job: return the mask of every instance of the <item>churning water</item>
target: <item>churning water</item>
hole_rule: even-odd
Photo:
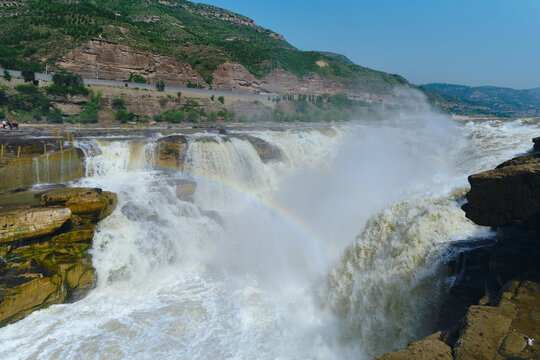
[[[444,264],[454,256],[447,245],[454,240],[491,235],[465,219],[458,203],[467,190],[466,175],[492,166],[530,147],[530,138],[538,134],[539,123],[529,120],[455,123],[440,116],[428,115],[394,121],[345,125],[323,130],[289,129],[285,131],[254,131],[249,133],[281,149],[281,159],[264,163],[248,140],[217,135],[191,136],[183,170],[156,168],[156,139],[126,141],[95,140],[80,144],[88,154],[85,178],[78,182],[83,186],[97,186],[119,194],[118,210],[98,225],[92,252],[98,280],[95,289],[77,303],[52,306],[0,330],[0,358],[9,359],[366,359],[404,345],[411,340],[431,333],[441,297],[454,280]],[[183,179],[197,182],[195,194],[187,197],[176,192]]]

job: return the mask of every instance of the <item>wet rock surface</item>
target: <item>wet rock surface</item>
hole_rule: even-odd
[[[4,204],[1,208],[0,222],[4,229],[0,243],[0,326],[16,321],[34,311],[51,305],[73,300],[83,295],[92,286],[94,279],[94,270],[88,253],[94,234],[94,227],[97,221],[109,215],[116,207],[116,194],[92,188],[60,188],[38,193],[41,203],[35,203],[11,205]]]

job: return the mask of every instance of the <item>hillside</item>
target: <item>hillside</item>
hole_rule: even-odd
[[[526,90],[519,90],[508,88],[488,86],[476,87],[436,83],[419,86],[426,94],[431,102],[455,113],[472,114],[490,114],[502,116],[540,116],[540,92],[538,89]]]
[[[249,18],[223,9],[182,0],[66,0],[60,1],[19,0],[0,2],[0,65],[5,68],[20,70],[29,66],[35,71],[44,71],[46,63],[50,71],[61,68],[86,76],[118,80],[127,80],[138,74],[145,80],[153,83],[162,78],[169,84],[209,87],[226,90],[239,89],[249,92],[275,93],[334,94],[345,92],[349,97],[367,101],[383,101],[380,95],[389,95],[395,85],[409,85],[402,77],[368,69],[354,64],[335,54],[298,50],[284,40],[283,36],[257,25]]]

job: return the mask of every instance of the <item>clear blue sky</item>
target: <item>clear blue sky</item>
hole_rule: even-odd
[[[540,0],[338,0],[332,1],[312,0],[308,1],[290,0],[256,1],[250,0],[205,0],[200,2],[226,8],[254,19],[257,24],[283,34],[288,42],[302,50],[322,50],[342,53],[358,64],[379,70],[402,75],[415,84],[438,82],[471,85],[490,85],[520,88],[540,87]]]

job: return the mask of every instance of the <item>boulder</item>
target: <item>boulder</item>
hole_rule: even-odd
[[[243,140],[248,141],[254,148],[263,162],[266,163],[270,161],[282,161],[283,156],[279,148],[274,145],[267,142],[267,141],[255,136],[244,134],[239,135],[229,135],[229,137],[237,138]]]
[[[471,189],[467,194],[468,203],[463,206],[466,216],[479,225],[492,226],[513,226],[524,229],[540,230],[540,154],[535,154],[516,158],[499,165],[496,169],[469,176],[469,181],[471,185]]]
[[[45,192],[41,196],[41,203],[44,205],[61,204],[69,208],[73,214],[94,221],[100,220],[110,215],[117,205],[117,199],[116,194],[109,192],[105,192],[98,188],[65,188],[61,189],[57,189]]]
[[[187,156],[188,144],[188,140],[186,136],[182,135],[174,135],[161,138],[157,141],[156,164],[159,167],[169,169],[183,169],[186,156]]]
[[[504,339],[499,350],[499,354],[500,354],[506,357],[516,357],[524,350],[527,345],[526,337],[522,334],[513,332],[507,335]]]
[[[63,226],[72,216],[72,211],[68,208],[60,206],[41,207],[21,206],[13,207],[2,207],[0,218],[0,244],[47,235],[55,232]]]
[[[534,150],[539,151],[540,151],[540,137],[536,137],[532,139],[532,140],[534,144]]]
[[[194,194],[197,185],[196,182],[187,180],[183,180],[177,184],[176,187],[175,191],[178,198],[182,199],[190,196]]]

